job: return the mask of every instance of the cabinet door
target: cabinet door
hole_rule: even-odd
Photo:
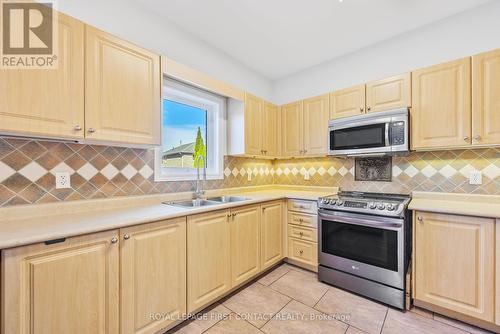
[[[270,103],[264,103],[264,122],[263,127],[264,131],[263,136],[263,147],[265,155],[269,157],[277,157],[279,154],[279,140],[281,133],[281,128],[279,111],[278,107]]]
[[[263,136],[264,130],[263,131],[264,120],[264,102],[260,99],[247,93],[245,96],[245,153],[251,155],[263,155]]]
[[[188,217],[187,229],[188,251],[188,283],[187,288],[188,312],[192,312],[201,308],[223,294],[231,288],[230,249],[229,211],[219,211],[219,212],[204,214]]]
[[[330,119],[340,118],[362,114],[365,112],[365,84],[353,87],[336,91],[330,94]]]
[[[181,318],[186,311],[186,218],[172,220],[124,228],[120,232],[122,245],[121,252],[121,315],[122,334],[141,333],[139,334],[156,333],[166,328],[176,320]],[[160,313],[161,317],[150,317]]]
[[[231,211],[230,228],[231,258],[232,280],[232,287],[236,286],[244,282],[260,272],[260,206],[252,206],[236,210]]]
[[[118,242],[118,231],[108,231],[80,237],[70,238],[63,242],[48,245],[44,243],[9,249],[2,251],[2,303],[9,306],[2,308],[3,333],[29,334],[79,333],[118,334],[119,325],[119,244],[110,242],[114,238]]]
[[[417,212],[415,244],[415,268],[416,272],[415,293],[415,299],[469,316],[491,322],[494,320],[494,264],[495,231],[493,219],[421,212]]]
[[[85,117],[86,137],[91,140],[100,140],[112,142],[151,145],[160,145],[160,114],[161,100],[160,93],[161,87],[160,56],[89,26],[86,26],[86,54]]]
[[[300,156],[303,152],[303,106],[301,101],[281,106],[282,128],[283,133],[282,136],[283,143],[282,144],[282,154],[285,156]]]
[[[84,27],[83,23],[58,12],[57,18],[58,30],[58,68],[49,70],[0,70],[0,132],[38,136],[43,136],[59,138],[83,138],[84,114]]]
[[[472,84],[473,90],[472,96],[473,102],[473,145],[500,144],[500,50],[495,51],[489,52],[477,55],[472,58],[473,64],[473,80]]]
[[[412,149],[448,148],[466,146],[471,144],[471,74],[470,57],[459,60],[419,70],[412,73],[412,98],[411,125]]]
[[[262,271],[277,263],[283,259],[283,206],[282,202],[273,202],[262,205],[261,228],[261,265]]]
[[[403,107],[411,107],[411,72],[381,80],[373,81],[366,85],[366,108],[367,112],[374,112],[388,110]]]
[[[325,94],[314,98],[307,99],[303,101],[303,111],[304,133],[303,137],[304,143],[304,155],[317,155],[326,154],[328,150],[328,131],[329,109],[329,94]]]

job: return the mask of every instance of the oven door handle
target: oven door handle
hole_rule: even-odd
[[[386,124],[385,122],[385,146],[388,147],[390,146],[389,134],[389,130],[390,124],[388,121]]]
[[[370,227],[381,228],[400,228],[404,225],[402,223],[390,222],[382,222],[366,219],[350,217],[331,215],[326,214],[322,212],[319,212],[318,215],[321,219],[322,218],[329,220],[334,220],[334,221],[357,225],[361,225]]]

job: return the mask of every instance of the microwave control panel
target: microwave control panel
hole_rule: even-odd
[[[401,145],[405,144],[405,122],[401,121],[397,121],[399,122],[393,122],[390,124],[391,130],[391,145]]]

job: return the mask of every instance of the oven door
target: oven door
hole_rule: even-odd
[[[404,219],[383,217],[363,214],[340,212],[320,209],[318,214],[319,224],[319,263],[325,266],[401,289],[404,289]]]

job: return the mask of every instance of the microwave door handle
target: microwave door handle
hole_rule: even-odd
[[[389,130],[390,124],[388,121],[386,124],[385,122],[385,146],[388,147],[390,146],[389,134]]]
[[[366,219],[355,218],[351,217],[341,217],[327,214],[323,213],[319,213],[319,217],[325,219],[332,220],[343,223],[366,226],[370,227],[381,228],[398,229],[402,227],[402,223],[379,222],[374,221]]]

